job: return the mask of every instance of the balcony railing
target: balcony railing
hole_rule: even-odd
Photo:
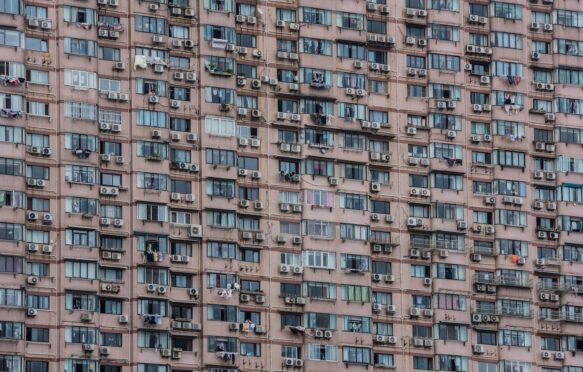
[[[532,279],[526,279],[518,278],[510,276],[492,275],[486,275],[488,276],[480,275],[474,275],[474,283],[479,284],[494,285],[498,286],[521,287],[527,288],[532,287]]]
[[[547,321],[563,321],[568,322],[583,323],[583,313],[577,313],[567,312],[560,310],[553,310],[549,311],[539,312],[539,319]]]
[[[465,247],[457,242],[443,241],[410,241],[410,249],[431,250],[448,250],[461,252],[465,252]]]
[[[505,316],[527,318],[531,318],[533,313],[532,307],[521,307],[509,306],[501,304],[497,304],[494,306],[476,306],[472,312],[484,315],[490,315]]]

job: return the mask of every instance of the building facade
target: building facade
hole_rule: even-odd
[[[329,1],[317,0],[4,0],[0,2],[0,256],[0,370],[12,372],[356,371],[365,370],[491,372],[583,372],[583,149],[583,8],[577,0],[539,0],[511,2],[476,0]]]

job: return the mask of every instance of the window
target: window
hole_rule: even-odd
[[[70,326],[65,328],[65,342],[70,343],[93,344],[97,344],[97,329],[95,328]]]
[[[0,4],[0,13],[3,13],[16,15],[20,15],[23,13],[22,4],[19,0],[5,0],[4,2]]]
[[[235,181],[231,180],[212,179],[208,178],[206,182],[206,191],[207,195],[212,196],[222,197],[229,198],[233,198],[235,195]]]
[[[570,10],[556,9],[553,13],[553,17],[557,20],[553,23],[563,26],[568,27],[576,27],[580,28],[583,27],[583,12],[572,11]]]
[[[253,357],[260,357],[261,355],[261,344],[259,343],[255,343],[241,342],[240,347],[240,351],[242,356]]]
[[[207,243],[207,256],[210,257],[229,259],[235,259],[237,247],[235,243],[217,242],[211,241]]]
[[[237,282],[237,277],[233,274],[224,274],[208,273],[208,288],[217,288],[230,289],[235,282]]]
[[[439,24],[433,24],[428,27],[428,34],[430,38],[438,40],[444,40],[456,42],[460,41],[460,34],[459,27],[447,25]],[[436,2],[442,1],[447,2],[444,0],[430,0]],[[451,1],[447,1],[451,3],[453,1],[449,0]]]
[[[469,372],[468,362],[468,358],[454,355],[450,355],[436,354],[436,364],[437,370],[442,371],[468,372]]]
[[[315,344],[308,344],[308,359],[318,361],[337,362],[337,346],[333,345]]]
[[[36,295],[27,295],[27,299],[26,304],[27,307],[33,308],[41,310],[47,310],[49,309],[50,297],[48,296]]]
[[[522,227],[527,227],[527,213],[523,211],[510,210],[504,209],[496,209],[495,212],[495,223],[498,224],[511,226]]]
[[[221,228],[227,228],[231,229],[235,228],[236,224],[235,217],[235,213],[230,211],[210,210],[206,213],[207,217],[207,224],[212,227]]]
[[[48,40],[31,37],[26,37],[25,40],[25,48],[28,50],[42,52],[48,52]]]
[[[462,295],[451,294],[445,293],[439,293],[435,295],[437,308],[442,309],[449,310],[462,311],[466,311],[466,297]]]
[[[77,261],[65,260],[65,276],[69,278],[86,279],[90,279],[92,280],[97,279],[97,264],[94,262],[81,261]]]
[[[0,45],[22,48],[23,34],[20,32],[13,29],[0,28]]]
[[[457,0],[429,0],[428,3],[428,9],[446,10],[450,11],[459,12],[459,1]]]
[[[341,285],[341,299],[345,301],[366,302],[371,302],[371,294],[370,287],[354,285]]]
[[[138,333],[138,347],[145,348],[165,349],[169,347],[169,342],[168,333],[160,331],[140,330]]]
[[[495,3],[491,3],[492,12],[494,17],[496,17],[513,20],[522,20],[522,6],[517,4],[497,2],[493,2]]]
[[[160,268],[154,267],[150,267],[138,266],[138,272],[137,279],[138,283],[143,283],[163,285],[168,285],[168,270]]]
[[[353,44],[345,42],[339,42],[336,44],[337,52],[337,57],[342,58],[354,59],[361,60],[366,60],[366,49],[363,45]]]
[[[64,21],[69,22],[80,23],[86,25],[93,25],[96,23],[95,10],[88,8],[82,8],[71,6],[64,6],[63,11]]]
[[[516,346],[521,347],[529,347],[532,345],[531,336],[530,332],[515,330],[508,329],[504,329],[499,331],[499,341],[500,345]]]
[[[234,151],[214,149],[206,149],[206,163],[209,164],[228,166],[235,166],[235,161],[236,155]]]
[[[372,350],[368,348],[358,347],[353,347],[343,346],[343,363],[362,364],[372,364],[371,356]]]
[[[367,210],[368,199],[367,195],[356,194],[352,194],[340,193],[340,208],[359,210]]]
[[[331,25],[331,12],[328,10],[306,7],[302,7],[300,10],[301,18],[303,22],[311,24],[326,25]]]
[[[45,361],[31,360],[27,360],[26,363],[26,371],[29,372],[49,372],[49,362]]]
[[[21,340],[23,337],[24,323],[19,323],[7,321],[0,321],[0,339],[17,340]],[[33,328],[27,328],[27,331],[35,329]],[[40,342],[46,342],[45,340]],[[27,339],[28,341],[28,336]]]
[[[470,33],[469,42],[469,44],[477,46],[486,47],[490,46],[489,45],[488,35],[482,34],[480,34]]]
[[[303,294],[312,299],[317,299],[336,300],[336,284],[332,283],[316,282],[304,282],[303,287]]]
[[[78,39],[74,38],[64,37],[64,52],[67,54],[77,55],[81,56],[94,57],[96,56],[96,42],[91,40]]]
[[[120,333],[102,332],[100,332],[100,345],[102,346],[115,347],[122,347],[122,334]]]
[[[24,225],[19,224],[5,223],[0,223],[0,240],[4,240],[21,241],[23,240]]]
[[[204,3],[204,8],[212,11],[221,12],[233,12],[233,1],[231,0],[205,0]],[[159,371],[154,371],[157,372]],[[164,372],[166,371],[161,371]]]
[[[317,55],[326,56],[332,56],[332,42],[328,40],[319,39],[311,38],[301,38],[299,42],[299,51],[302,53]]]
[[[425,98],[426,96],[426,87],[422,85],[418,85],[408,84],[407,87],[407,95],[408,97],[421,98]]]
[[[505,166],[518,167],[525,167],[525,153],[513,151],[503,150],[494,150],[493,152],[494,164]]]
[[[467,342],[467,326],[463,325],[445,323],[441,323],[434,326],[437,339],[442,340],[449,340]]]
[[[336,227],[333,222],[316,220],[303,220],[302,223],[302,234],[310,236],[331,239],[336,236]]]
[[[142,203],[137,203],[137,217],[139,220],[159,222],[168,222],[168,207],[165,205],[148,204]]]
[[[220,305],[208,304],[208,320],[228,322],[237,322],[238,310],[236,306]]]
[[[497,47],[516,49],[522,49],[522,35],[518,34],[503,32],[491,32],[491,38],[492,46]]]
[[[463,190],[463,175],[450,173],[431,173],[431,186],[435,188],[443,189],[456,190]]]
[[[413,368],[417,370],[428,370],[433,371],[433,358],[429,357],[413,356]]]
[[[8,306],[23,307],[23,301],[24,291],[16,289],[0,288],[0,306]]]
[[[447,55],[439,54],[429,54],[429,65],[431,69],[435,69],[451,71],[458,72],[460,71],[460,58],[456,56]],[[424,68],[423,66],[418,68]],[[409,55],[408,60],[409,62]]]
[[[304,266],[309,267],[327,269],[336,269],[335,252],[325,252],[319,251],[307,250],[303,252],[303,258]]]
[[[457,280],[461,280],[461,281],[465,280],[465,269],[462,265],[439,263],[433,265],[432,270],[436,278],[442,279]]]
[[[67,101],[64,103],[65,109],[65,117],[81,120],[88,120],[92,121],[97,119],[97,109],[96,105],[91,104],[87,103],[77,102],[71,102]]]
[[[162,174],[150,173],[138,172],[137,177],[137,187],[140,188],[153,190],[166,191],[168,188],[168,180],[167,176]]]
[[[356,30],[360,30],[360,31],[364,30],[364,16],[361,14],[350,13],[342,12],[338,12],[336,16],[337,23],[337,27],[351,29]]]

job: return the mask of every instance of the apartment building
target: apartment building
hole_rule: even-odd
[[[10,372],[362,371],[367,370],[489,372],[583,372],[583,150],[583,6],[576,0],[489,1],[477,0],[322,1],[317,0],[1,0],[0,5],[0,297],[0,370]]]

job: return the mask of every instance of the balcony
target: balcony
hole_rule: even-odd
[[[539,320],[544,321],[557,321],[577,323],[583,323],[583,313],[577,313],[569,312],[562,310],[553,310],[549,311],[541,311],[539,314]]]
[[[532,288],[532,280],[530,279],[525,280],[523,279],[510,276],[505,276],[497,275],[491,274],[493,275],[474,275],[474,282],[476,285],[499,286],[513,287],[526,288]]]
[[[494,306],[479,306],[475,307],[472,311],[472,323],[498,323],[501,316],[510,317],[528,318],[532,318],[533,311],[531,307],[519,308],[514,307],[510,306],[506,306],[501,304],[497,304]]]

